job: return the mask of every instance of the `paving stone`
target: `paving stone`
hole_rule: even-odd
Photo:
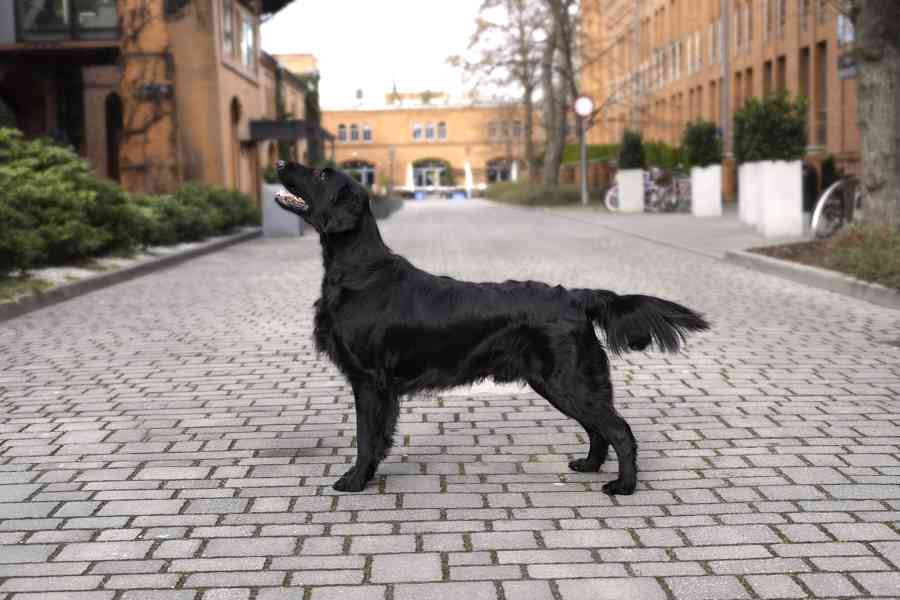
[[[138,559],[144,558],[152,546],[152,542],[144,541],[128,541],[123,542],[74,543],[66,545],[54,559],[56,561],[92,561]]]
[[[813,573],[809,574],[801,574],[797,577],[818,597],[841,596],[851,596],[859,594],[858,590],[845,575],[834,573]]]
[[[787,575],[748,575],[746,580],[757,594],[762,598],[806,598],[808,594]]]
[[[257,538],[253,539],[239,538],[220,538],[209,540],[203,552],[204,557],[262,556],[281,555],[290,555],[294,553],[297,544],[295,538]]]
[[[708,600],[712,598],[719,600],[737,600],[751,597],[747,591],[736,577],[704,576],[706,577],[681,577],[669,578],[665,580],[676,598],[680,600]]]
[[[563,600],[632,600],[638,598],[642,600],[664,600],[666,596],[665,592],[656,580],[649,578],[613,578],[591,579],[561,580],[557,582],[560,595]]]
[[[440,581],[442,577],[441,561],[439,554],[393,554],[389,555],[378,555],[373,558],[370,578],[372,582],[377,583],[412,582],[425,581]]]
[[[321,587],[312,590],[311,600],[384,600],[386,590],[385,586],[356,586],[352,587],[342,586],[333,586],[331,587]],[[296,600],[297,596],[297,591],[290,591],[289,595],[279,596],[265,596],[261,595],[257,596],[257,600]]]
[[[394,588],[394,600],[457,600],[461,598],[468,600],[496,600],[497,594],[493,584],[486,582],[455,582],[447,583],[398,584]]]
[[[854,579],[859,583],[871,594],[878,596],[895,596],[900,588],[900,573],[896,572],[884,572],[882,573],[851,573]]]

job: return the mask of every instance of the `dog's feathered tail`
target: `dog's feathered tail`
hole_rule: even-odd
[[[699,314],[681,305],[655,297],[643,295],[618,295],[610,291],[581,289],[571,291],[583,305],[586,315],[599,326],[605,335],[607,349],[617,355],[630,351],[642,351],[652,344],[662,351],[674,353],[678,351],[688,332],[709,329],[709,323]]]

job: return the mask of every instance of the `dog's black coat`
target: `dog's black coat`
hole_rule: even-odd
[[[296,198],[275,198],[282,207],[303,216],[320,234],[325,272],[315,318],[315,344],[333,360],[350,382],[355,395],[358,455],[355,465],[333,485],[339,491],[363,490],[392,444],[400,394],[452,387],[491,377],[498,382],[524,381],[560,411],[582,424],[591,442],[587,457],[570,462],[573,471],[598,471],[612,443],[619,461],[619,478],[602,486],[607,494],[632,494],[636,485],[636,442],[629,426],[614,409],[609,362],[595,331],[595,323],[605,335],[607,348],[614,353],[644,349],[654,343],[663,350],[677,351],[685,332],[709,327],[700,315],[677,304],[649,296],[621,296],[609,291],[552,287],[540,282],[469,283],[424,272],[392,252],[383,242],[369,207],[367,191],[345,174],[332,169],[312,170],[295,163],[279,163],[279,179]]]

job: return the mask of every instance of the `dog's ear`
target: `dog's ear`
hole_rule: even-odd
[[[330,234],[344,232],[354,229],[361,217],[368,198],[365,193],[358,190],[358,186],[346,185],[337,191],[331,208],[324,216],[323,231]]]

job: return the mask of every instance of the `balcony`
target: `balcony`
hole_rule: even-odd
[[[15,0],[16,35],[19,42],[56,42],[76,40],[89,41],[116,40],[119,36],[116,0]]]

